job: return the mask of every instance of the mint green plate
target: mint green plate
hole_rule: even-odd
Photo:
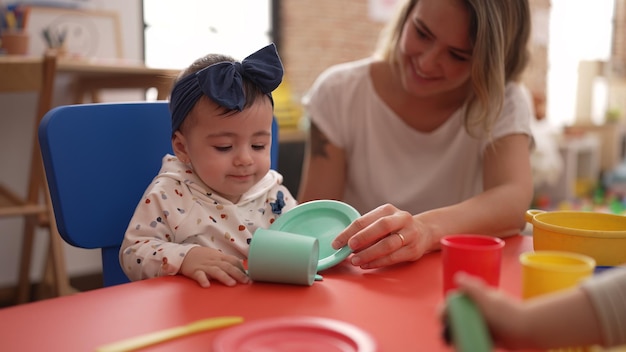
[[[317,270],[320,271],[325,270],[338,264],[349,256],[352,251],[347,245],[338,250],[333,249],[331,244],[336,236],[356,219],[360,216],[359,212],[351,206],[343,202],[332,200],[317,200],[300,204],[282,215],[268,228],[274,230],[308,236],[317,238],[319,242],[319,260]]]

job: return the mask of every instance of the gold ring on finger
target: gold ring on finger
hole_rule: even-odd
[[[403,235],[399,232],[394,233],[400,238],[401,242],[401,246],[402,248],[405,244],[405,239]]]

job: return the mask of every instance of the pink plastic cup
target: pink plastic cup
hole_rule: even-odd
[[[500,238],[483,235],[467,234],[447,235],[440,240],[442,255],[443,281],[443,288],[444,296],[450,291],[457,287],[453,280],[455,274],[460,271],[482,278],[488,284],[494,287],[498,287],[499,283],[502,253],[502,249],[505,244]]]

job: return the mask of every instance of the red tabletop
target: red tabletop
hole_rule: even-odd
[[[228,287],[215,283],[205,290],[191,280],[180,276],[146,280],[8,308],[0,309],[0,351],[93,351],[99,346],[141,334],[185,324],[204,318],[216,316],[242,316],[248,322],[266,318],[290,316],[312,316],[336,319],[353,324],[371,334],[376,341],[380,351],[453,351],[442,342],[439,310],[443,300],[440,252],[433,252],[415,262],[378,270],[361,270],[345,262],[322,273],[325,280],[316,282],[311,287],[260,283]],[[518,259],[520,253],[532,250],[532,237],[515,236],[505,239],[500,288],[516,296],[521,294],[521,269]],[[208,351],[214,338],[223,330],[214,330],[162,343],[145,349],[151,351]]]

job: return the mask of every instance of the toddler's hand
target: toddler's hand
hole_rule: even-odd
[[[243,267],[242,260],[231,255],[228,255],[214,249],[205,247],[193,247],[187,254],[181,265],[180,273],[185,276],[197,281],[203,287],[209,287],[212,279],[216,280],[227,286],[233,286],[239,283],[245,284],[251,282]]]
[[[467,274],[463,272],[460,272],[455,275],[454,279],[460,290],[468,295],[476,304],[480,310],[490,330],[495,343],[501,347],[515,349],[528,344],[524,335],[523,306],[521,302],[501,291],[489,286],[481,279]]]

